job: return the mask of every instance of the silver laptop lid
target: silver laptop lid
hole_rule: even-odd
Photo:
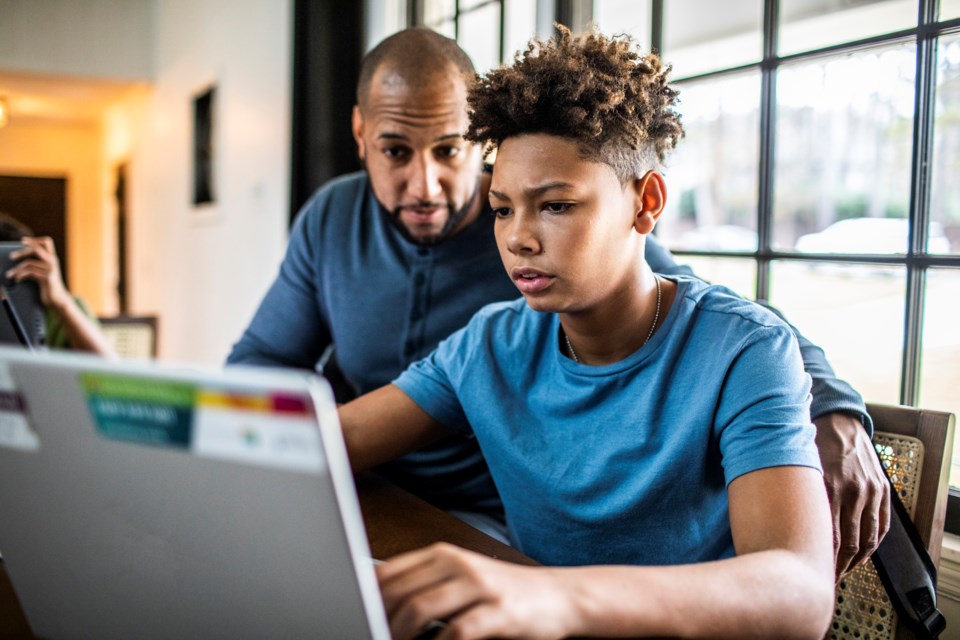
[[[326,383],[312,376],[264,370],[191,371],[143,363],[113,363],[79,355],[32,354],[0,347],[0,549],[7,572],[36,635],[48,638],[390,638],[332,397]]]

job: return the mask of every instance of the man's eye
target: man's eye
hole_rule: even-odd
[[[383,153],[389,158],[397,160],[405,159],[409,154],[409,150],[403,147],[388,147],[383,149]]]
[[[555,202],[550,202],[543,205],[543,209],[549,213],[558,214],[564,213],[570,209],[573,205],[571,203]]]

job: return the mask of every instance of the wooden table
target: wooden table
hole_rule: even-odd
[[[435,542],[444,541],[497,558],[522,564],[533,565],[537,563],[516,550],[492,538],[407,492],[402,490],[373,474],[363,474],[357,481],[357,488],[372,554],[376,559],[385,559],[397,554],[426,546]],[[0,640],[34,639],[12,588],[0,561]]]

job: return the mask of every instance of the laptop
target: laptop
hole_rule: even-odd
[[[386,639],[389,633],[332,395],[325,381],[313,375],[260,369],[190,370],[143,362],[113,362],[76,354],[36,353],[0,346],[0,555],[33,632],[41,638],[283,638]]]

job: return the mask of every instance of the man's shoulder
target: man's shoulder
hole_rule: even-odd
[[[334,206],[357,203],[370,189],[369,177],[364,170],[336,177],[326,182],[316,190],[305,205],[305,209],[311,210],[328,208]]]
[[[363,212],[370,209],[376,201],[372,196],[369,179],[365,171],[337,176],[318,188],[301,208],[296,219],[294,235],[305,234],[316,241],[319,236],[342,237],[348,228],[357,223],[364,217]]]

